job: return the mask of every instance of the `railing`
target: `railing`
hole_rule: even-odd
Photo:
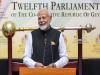
[[[55,29],[60,30],[62,33],[64,30],[77,30],[78,33],[77,35],[78,35],[78,75],[82,75],[82,32],[83,30],[86,30],[88,33],[95,29],[95,27],[89,26],[89,27],[88,26],[85,26],[85,27],[62,27],[61,29],[60,27],[56,27]],[[18,28],[18,29],[16,29],[16,33],[17,31],[32,31],[32,30],[35,30],[34,28]],[[11,49],[8,50],[8,55],[11,55],[12,56],[12,52]],[[12,45],[12,43],[11,43],[12,41],[10,41],[11,39],[9,40],[9,38],[8,38],[8,41],[10,41],[8,44]],[[11,62],[12,57],[9,57],[8,60],[9,60],[9,62]],[[0,31],[2,31],[2,29],[0,29]],[[9,67],[9,69],[13,67]],[[9,64],[11,66],[11,64]],[[8,47],[11,48],[11,47]],[[10,59],[10,60],[9,59]],[[12,70],[12,69],[11,69]]]

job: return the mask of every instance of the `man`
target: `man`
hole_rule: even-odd
[[[28,37],[26,41],[25,52],[23,60],[23,63],[27,65],[29,67],[45,67],[43,66],[51,67],[55,67],[60,68],[65,66],[68,62],[68,57],[66,52],[66,48],[64,40],[62,33],[61,33],[58,31],[54,29],[50,26],[50,24],[52,17],[50,13],[47,11],[49,10],[43,9],[39,11],[37,15],[38,17],[38,21],[39,29],[37,29],[31,32]]]

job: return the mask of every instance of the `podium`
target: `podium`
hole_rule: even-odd
[[[19,71],[19,67],[23,66],[25,65],[19,64],[21,65],[13,64],[12,63],[12,36],[14,35],[15,31],[15,30],[14,26],[12,26],[13,25],[15,25],[11,22],[6,22],[4,25],[6,25],[2,27],[4,27],[2,31],[4,32],[4,34],[8,39],[8,75],[12,75],[12,71]],[[77,67],[78,71],[78,75],[82,75],[82,51],[83,47],[82,49],[83,42],[82,39],[83,41],[82,36],[82,31],[85,30],[89,33],[90,32],[96,28],[94,26],[93,28],[90,24],[90,27],[85,26],[87,27],[75,27],[61,28],[57,28],[57,30],[61,30],[62,33],[64,30],[77,30],[78,34],[78,69]],[[29,71],[29,68],[20,68],[20,74],[23,75],[24,75],[24,73],[27,73],[25,74],[26,75],[30,72],[31,73],[35,74],[33,73],[35,73],[34,70],[36,69],[32,69]],[[74,69],[70,70],[68,67],[68,70],[67,68],[65,72],[65,69],[60,69],[64,72],[61,73],[65,73],[66,71],[66,74],[69,73],[68,75],[74,75],[77,73],[73,74],[75,73],[71,74],[73,70],[74,72],[75,70],[76,69],[72,70]],[[45,73],[45,71],[50,71],[48,70],[52,71],[49,73],[53,72],[53,73],[57,72],[55,71],[60,72],[59,69],[45,69],[44,68],[43,73]],[[16,31],[28,31],[33,30],[35,29],[16,29]],[[9,27],[9,23],[11,24],[11,27],[10,29]],[[41,70],[43,69],[39,69],[37,70]],[[59,72],[58,75],[60,75]],[[63,74],[61,75],[66,75],[64,74]],[[30,71],[33,70],[32,72]],[[28,75],[30,75],[32,74],[29,74]],[[10,30],[9,32],[9,28]],[[39,75],[38,73],[37,75]],[[48,73],[47,75],[49,75]],[[16,66],[13,66],[14,65]],[[40,74],[40,71],[39,72]]]
[[[33,68],[21,67],[19,70],[19,75],[76,75],[76,68]]]

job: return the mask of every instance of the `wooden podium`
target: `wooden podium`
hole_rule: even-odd
[[[76,75],[76,68],[33,68],[21,67],[19,71],[19,75]]]

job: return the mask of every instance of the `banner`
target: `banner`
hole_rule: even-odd
[[[43,0],[0,0],[0,29],[2,29],[2,25],[7,21],[11,21],[15,23],[17,29],[20,28],[20,29],[27,28],[28,29],[33,28],[38,28],[37,17],[37,12],[41,9],[48,9],[51,13],[53,17],[52,18],[51,26],[54,27],[77,27],[81,26],[85,27],[87,25],[91,25],[97,28],[89,33],[88,33],[85,31],[83,31],[83,57],[84,59],[95,58],[100,58],[100,24],[100,0],[88,0],[84,1],[80,0]],[[26,39],[29,32],[32,32],[30,31],[16,31],[16,32],[13,38],[13,58],[17,58],[19,59],[23,58],[24,51],[25,45],[25,39]],[[77,59],[78,55],[77,40],[77,31],[75,30],[66,30],[63,32],[66,43],[68,55],[70,59]],[[0,30],[0,59],[7,58],[7,54],[8,50],[7,45],[7,37],[6,39]]]

